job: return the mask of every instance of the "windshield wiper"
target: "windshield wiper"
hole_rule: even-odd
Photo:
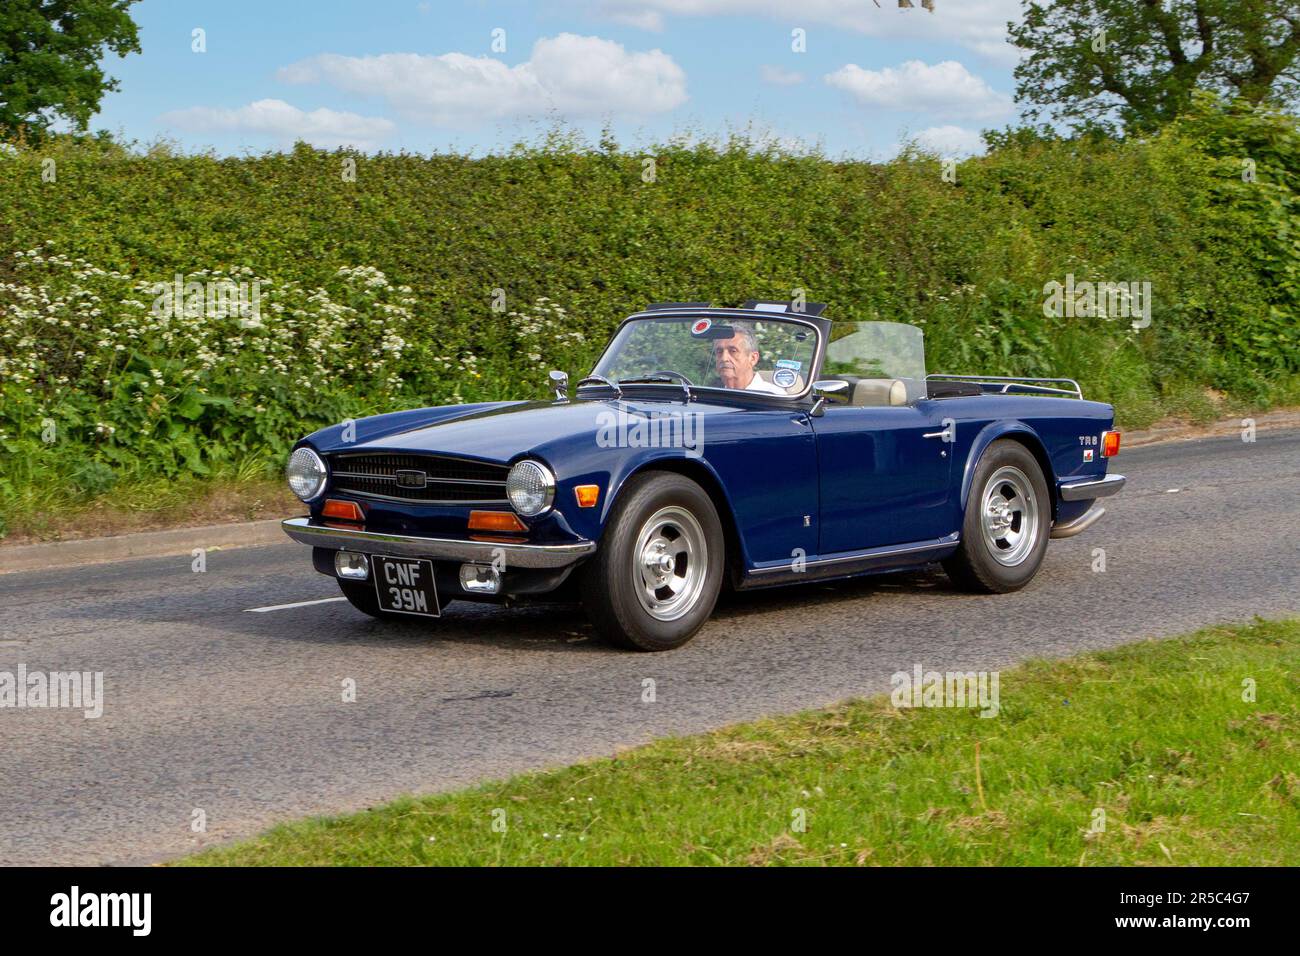
[[[617,380],[619,385],[636,384],[672,384],[675,380],[673,376],[652,374],[647,376]],[[679,382],[685,394],[685,401],[689,403],[691,396],[690,385],[683,375]]]
[[[619,382],[613,381],[601,375],[595,374],[591,374],[579,381],[575,387],[575,391],[579,389],[586,384],[601,384],[614,390],[620,399],[622,396],[622,391]]]

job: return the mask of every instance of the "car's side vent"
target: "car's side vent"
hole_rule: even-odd
[[[405,502],[451,504],[506,504],[506,481],[509,471],[508,466],[443,456],[387,453],[343,453],[329,456],[332,490],[366,497]]]

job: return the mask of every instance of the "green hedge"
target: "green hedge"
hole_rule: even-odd
[[[1128,425],[1151,421],[1177,398],[1211,388],[1256,405],[1283,398],[1300,366],[1300,139],[1294,117],[1207,107],[1149,141],[1012,141],[957,168],[956,183],[945,181],[938,158],[912,153],[882,164],[783,154],[738,139],[719,145],[666,145],[638,152],[578,147],[561,137],[499,157],[360,155],[298,147],[291,152],[226,159],[81,142],[0,151],[0,495],[10,502],[56,475],[84,493],[101,492],[118,479],[271,465],[299,434],[340,418],[408,405],[545,395],[545,368],[585,372],[622,315],[655,300],[785,298],[797,287],[839,319],[889,319],[924,325],[932,370],[1076,376],[1090,396],[1113,402]],[[264,279],[263,323],[251,328],[229,316],[160,324],[148,288],[177,275]],[[1123,319],[1043,317],[1044,283],[1075,278],[1152,282],[1152,326],[1136,332]],[[1255,162],[1255,182],[1242,180],[1245,159]],[[504,290],[506,312],[493,310],[495,289]]]

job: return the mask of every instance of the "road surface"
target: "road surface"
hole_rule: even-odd
[[[1300,430],[1260,432],[1254,444],[1230,437],[1185,441],[1124,451],[1114,466],[1130,480],[1098,525],[1076,538],[1053,542],[1037,580],[1013,596],[973,596],[953,591],[939,569],[741,595],[726,600],[693,643],[673,653],[649,655],[615,651],[596,641],[578,608],[508,610],[456,602],[434,625],[376,623],[339,600],[261,611],[255,609],[337,598],[335,583],[311,570],[308,551],[296,544],[211,552],[201,573],[188,556],[0,576],[0,672],[70,670],[104,673],[103,715],[95,720],[69,709],[0,709],[0,864],[126,864],[158,861],[257,832],[280,820],[366,808],[405,793],[427,793],[610,752],[661,737],[888,691],[890,674],[902,670],[997,669],[1031,657],[1066,655],[1215,623],[1300,614]],[[656,681],[656,702],[642,703],[643,679]],[[356,701],[344,702],[344,681],[355,681]],[[1097,548],[1105,550],[1105,572],[1094,571]]]

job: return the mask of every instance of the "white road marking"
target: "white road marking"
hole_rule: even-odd
[[[250,609],[246,609],[247,612],[262,613],[274,611],[342,601],[347,600],[344,596],[336,597],[271,606]]]

